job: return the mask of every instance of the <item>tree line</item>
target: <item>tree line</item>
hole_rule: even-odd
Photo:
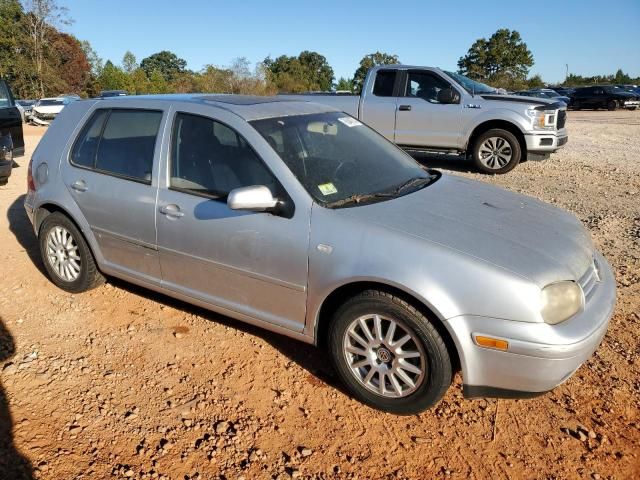
[[[101,59],[88,41],[82,41],[61,29],[72,23],[67,10],[54,0],[0,0],[0,78],[6,78],[19,98],[38,98],[63,94],[77,94],[83,97],[97,96],[102,90],[125,90],[131,94],[208,92],[265,95],[286,92],[290,93],[337,90],[359,93],[368,70],[373,66],[402,63],[397,55],[383,52],[377,52],[366,55],[361,59],[352,77],[336,79],[333,69],[325,57],[318,52],[303,51],[297,56],[282,55],[275,58],[268,57],[254,66],[244,57],[234,58],[227,66],[208,64],[198,71],[188,70],[186,61],[170,51],[160,51],[138,61],[133,52],[127,51],[119,63]],[[538,75],[529,78],[529,72],[534,63],[533,55],[516,30],[500,29],[487,39],[478,39],[458,62],[459,72],[493,86],[514,90],[545,86],[544,80]],[[587,77],[571,74],[564,83],[569,86],[597,83],[640,83],[640,78],[633,79],[619,70],[614,75]]]

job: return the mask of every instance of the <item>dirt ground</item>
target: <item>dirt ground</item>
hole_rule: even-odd
[[[22,206],[28,160],[44,129],[26,127],[27,156],[19,160],[8,185],[0,189],[0,478],[60,479],[145,478],[183,479],[326,478],[472,478],[568,478],[617,479],[640,478],[640,112],[569,112],[570,141],[566,148],[545,162],[526,162],[508,175],[492,177],[470,173],[466,162],[437,156],[423,161],[456,174],[495,184],[542,199],[574,212],[591,232],[595,242],[616,270],[619,301],[607,335],[597,353],[565,384],[534,400],[463,400],[460,375],[437,408],[413,417],[399,417],[374,411],[347,396],[329,368],[326,356],[317,349],[114,280],[88,294],[72,295],[57,289],[44,275],[35,239]]]

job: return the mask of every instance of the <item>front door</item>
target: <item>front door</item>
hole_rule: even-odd
[[[22,121],[20,113],[16,106],[10,90],[5,82],[0,79],[0,137],[10,136],[13,146],[14,156],[19,156],[24,154],[24,143],[22,125]]]
[[[179,112],[174,116],[165,185],[159,188],[157,214],[158,244],[163,283],[168,288],[226,310],[274,324],[298,332],[303,330],[305,318],[309,229],[308,216],[293,214],[293,209],[283,215],[235,211],[227,207],[226,198],[231,190],[244,186],[266,185],[275,197],[289,202],[279,182],[238,131],[221,121],[233,121],[233,115],[222,111],[216,120],[206,115]]]
[[[406,78],[406,84],[402,97],[398,99],[396,121],[396,128],[395,143],[403,146],[449,148],[459,148],[461,140],[461,123],[462,107],[461,103],[453,104],[443,104],[438,101],[438,94],[441,90],[454,87],[447,81],[434,72],[423,70],[408,70]]]
[[[83,128],[70,153],[70,165],[63,169],[64,182],[90,226],[106,262],[106,267],[159,283],[160,273],[156,242],[155,217],[155,206],[157,187],[152,180],[153,167],[158,133],[163,115],[162,111],[135,109],[97,109]]]

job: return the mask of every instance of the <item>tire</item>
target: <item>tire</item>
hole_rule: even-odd
[[[612,100],[607,103],[607,110],[612,111],[613,111],[617,110],[618,106],[617,102],[614,100]]]
[[[104,278],[98,269],[93,255],[82,234],[71,220],[65,215],[59,212],[53,212],[44,219],[39,231],[39,241],[41,257],[46,270],[52,282],[61,289],[74,293],[80,293],[96,287],[104,282]]]
[[[472,158],[477,169],[483,173],[496,174],[502,174],[507,173],[515,168],[520,161],[522,156],[520,144],[515,136],[511,132],[501,129],[491,129],[481,134],[474,143],[472,153]]]
[[[630,107],[629,110],[631,111],[635,111],[637,107]]]
[[[328,346],[334,366],[341,380],[355,398],[374,408],[395,414],[406,415],[416,414],[435,405],[445,393],[452,381],[452,364],[445,342],[429,319],[404,300],[383,291],[368,290],[350,299],[337,309],[329,327]],[[371,335],[365,335],[361,321],[363,321]],[[379,334],[376,333],[376,315],[380,322]],[[390,333],[392,321],[396,327],[389,338],[385,337]],[[368,355],[360,355],[354,351],[364,352]],[[401,340],[406,337],[410,338],[401,344]],[[357,334],[361,341],[355,340]]]

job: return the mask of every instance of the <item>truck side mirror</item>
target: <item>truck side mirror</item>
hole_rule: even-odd
[[[448,87],[443,89],[438,92],[437,97],[437,101],[442,104],[456,104],[460,102],[460,96],[458,92],[454,89],[452,87]]]

